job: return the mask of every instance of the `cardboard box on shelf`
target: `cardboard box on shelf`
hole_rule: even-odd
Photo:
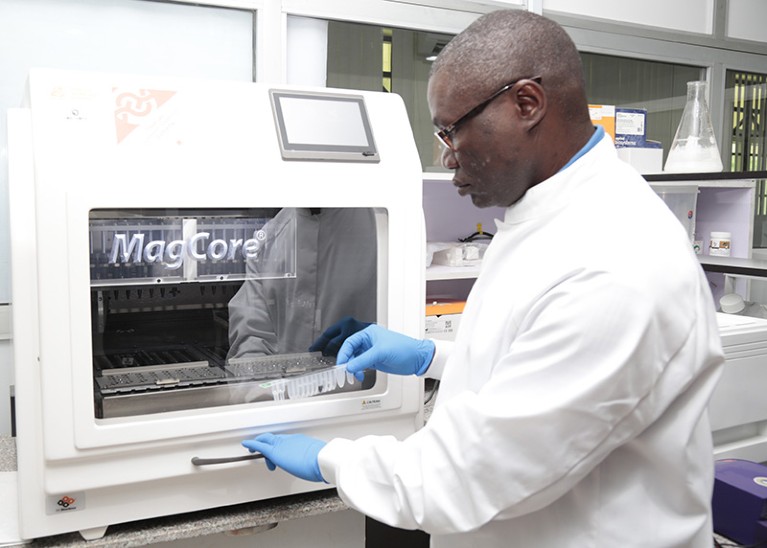
[[[660,142],[656,141],[646,140],[644,146],[639,146],[617,147],[618,156],[629,164],[642,174],[662,173],[663,154],[663,150]]]
[[[615,122],[615,105],[595,105],[589,104],[589,111],[591,120],[594,124],[602,126],[607,134],[615,141],[615,131],[616,127]]]
[[[463,310],[465,305],[465,301],[449,299],[439,299],[435,300],[427,300],[426,308],[425,335],[428,338],[446,340],[454,340],[459,326]]]
[[[643,108],[630,108],[616,107],[615,112],[615,143],[617,148],[626,147],[646,147],[646,133],[647,110]]]

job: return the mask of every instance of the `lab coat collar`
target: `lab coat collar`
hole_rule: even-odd
[[[578,192],[579,187],[590,180],[590,175],[601,171],[607,163],[617,160],[617,152],[611,139],[602,132],[596,131],[592,139],[571,161],[567,166],[549,178],[530,188],[520,200],[506,209],[503,222],[496,221],[499,230],[503,229],[505,225],[512,225],[545,215],[549,215],[562,208],[571,202],[573,194]]]

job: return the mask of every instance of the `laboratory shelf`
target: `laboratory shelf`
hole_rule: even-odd
[[[751,277],[763,278],[767,277],[767,260],[746,258],[730,257],[724,257],[701,255],[699,260],[704,271]]]
[[[751,258],[754,229],[754,212],[757,182],[767,178],[767,171],[748,172],[680,173],[647,174],[643,176],[653,188],[670,186],[698,188],[695,218],[695,240],[701,242],[701,249],[708,250],[711,232],[730,232],[732,237],[732,257],[743,258]]]
[[[752,277],[767,278],[767,260],[730,257],[720,257],[704,255],[699,255],[699,261],[704,271],[708,272],[721,273]],[[426,268],[426,281],[462,279],[472,279],[478,277],[480,270],[479,266],[469,267],[455,267],[436,265]]]
[[[480,267],[478,266],[459,266],[455,267],[440,265],[434,265],[426,268],[426,281],[446,280],[467,279],[471,279],[475,278],[479,275]]]
[[[733,238],[732,258],[699,256],[705,271],[721,274],[725,264],[741,268],[744,276],[763,276],[763,274],[746,274],[750,269],[759,270],[767,267],[767,261],[750,260],[753,237],[753,214],[756,181],[767,179],[767,171],[747,172],[681,173],[663,173],[642,175],[651,186],[696,186],[699,190],[697,202],[696,227],[697,239],[701,240],[703,250],[708,248],[710,231],[730,231]],[[492,232],[495,227],[494,219],[503,219],[503,208],[478,209],[465,197],[459,197],[451,184],[453,173],[445,171],[428,171],[423,173],[424,191],[424,209],[428,241],[457,241],[473,230],[476,223],[480,223]],[[475,279],[479,274],[479,267],[455,267],[432,265],[426,269],[426,282]],[[727,264],[719,259],[734,261]]]
[[[733,182],[735,185],[740,186],[739,180],[756,180],[767,179],[767,171],[751,171],[747,172],[720,172],[698,173],[669,173],[647,174],[642,176],[649,182],[691,182],[695,181],[706,182],[706,186],[728,186],[714,183]],[[715,182],[710,185],[709,182]]]

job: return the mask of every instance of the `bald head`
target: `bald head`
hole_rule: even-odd
[[[574,44],[560,25],[546,18],[524,10],[499,10],[482,16],[447,44],[431,67],[431,75],[441,72],[448,74],[454,88],[451,92],[459,96],[485,96],[509,82],[518,78],[540,76],[547,94],[549,106],[566,119],[588,120],[588,107],[580,57]]]
[[[454,172],[453,183],[462,195],[470,195],[474,204],[480,207],[496,205],[507,207],[521,199],[529,189],[557,173],[595,134],[590,118],[580,57],[573,42],[559,25],[548,19],[523,10],[501,10],[484,15],[448,43],[432,66],[427,93],[432,120],[440,130],[445,147],[442,152],[442,165]]]

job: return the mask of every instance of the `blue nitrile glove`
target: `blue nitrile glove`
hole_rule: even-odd
[[[347,371],[353,373],[358,380],[363,381],[365,369],[375,369],[383,372],[401,375],[423,375],[430,365],[436,349],[434,343],[429,340],[418,340],[402,334],[391,331],[374,324],[347,338],[338,353],[336,363],[340,365],[346,363]]]
[[[325,481],[320,472],[318,460],[318,455],[321,449],[325,446],[326,442],[301,434],[285,434],[277,435],[270,433],[264,433],[251,440],[244,440],[241,444],[252,452],[259,452],[264,455],[267,467],[272,471],[278,467],[295,476],[308,481],[319,482]]]
[[[366,328],[370,323],[357,320],[350,316],[346,316],[326,329],[324,333],[310,346],[309,351],[321,351],[324,356],[336,356],[344,341],[351,335]]]

